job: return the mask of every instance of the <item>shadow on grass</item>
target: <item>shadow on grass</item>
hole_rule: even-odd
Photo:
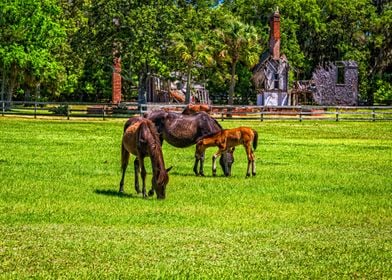
[[[93,191],[97,194],[115,197],[128,198],[136,198],[136,197],[130,194],[124,193],[120,193],[119,191],[111,190],[103,190],[97,189]]]
[[[223,173],[219,173],[219,171],[218,171],[216,176],[213,176],[211,173],[211,172],[208,174],[204,173],[206,174],[203,176],[196,175],[196,174],[192,172],[193,173],[184,173],[176,171],[170,171],[169,173],[169,177],[171,175],[178,175],[184,177],[195,177],[199,178],[208,177],[215,177],[217,178],[226,177]]]

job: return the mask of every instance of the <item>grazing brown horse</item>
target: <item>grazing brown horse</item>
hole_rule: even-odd
[[[222,130],[221,125],[213,118],[205,112],[200,112],[190,115],[183,114],[161,110],[156,110],[145,114],[144,117],[147,118],[153,122],[157,128],[161,142],[162,144],[164,139],[170,144],[176,147],[183,148],[196,144],[198,140],[205,136],[214,134]],[[204,154],[197,157],[195,156],[195,163],[193,169],[196,175],[204,176],[203,170]],[[198,170],[199,161],[200,163],[200,169]],[[224,175],[228,175],[226,171]]]
[[[150,120],[139,117],[129,118],[124,127],[124,131],[122,139],[122,155],[121,159],[122,165],[122,175],[119,192],[124,192],[124,179],[129,160],[130,154],[136,155],[136,159],[134,160],[135,182],[135,189],[137,193],[140,193],[139,180],[139,170],[142,178],[142,191],[143,197],[147,197],[145,184],[146,172],[144,161],[144,157],[150,157],[153,172],[152,183],[152,188],[148,193],[149,197],[153,195],[155,190],[158,199],[164,199],[165,197],[166,186],[169,180],[168,173],[171,168],[167,169],[165,167],[160,140],[154,124]]]
[[[255,157],[252,148],[252,143],[254,151],[257,148],[258,134],[254,129],[247,127],[240,127],[238,128],[230,129],[226,129],[219,132],[211,136],[207,136],[198,141],[196,145],[196,157],[200,157],[204,154],[205,150],[209,147],[216,146],[219,148],[218,152],[213,155],[212,164],[212,168],[213,176],[217,175],[216,174],[216,158],[228,150],[238,145],[243,145],[246,151],[248,160],[248,164],[246,176],[249,177],[250,175],[250,169],[252,166],[252,175],[255,176],[256,174]]]

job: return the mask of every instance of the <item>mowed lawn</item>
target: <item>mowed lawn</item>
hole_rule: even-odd
[[[320,279],[392,279],[392,122],[359,122],[229,121],[220,122],[225,129],[242,125],[254,127],[260,135],[256,153],[257,177],[245,178],[247,162],[244,149],[237,146],[232,178],[224,177],[219,167],[217,178],[211,175],[211,158],[216,149],[207,149],[204,178],[193,175],[194,147],[180,149],[164,144],[163,151],[167,167],[172,166],[166,199],[162,201],[155,198],[144,199],[135,193],[133,185],[133,163],[129,166],[125,183],[125,195],[118,195],[120,176],[120,144],[124,120],[53,120],[0,117],[0,279],[21,279],[25,278],[52,279],[282,279],[293,278]],[[148,184],[151,188],[151,167],[147,158]]]

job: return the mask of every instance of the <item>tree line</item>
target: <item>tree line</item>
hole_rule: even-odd
[[[331,61],[355,60],[359,67],[359,90],[361,102],[368,104],[386,104],[392,100],[392,4],[386,0],[232,0],[95,0],[1,0],[0,5],[0,75],[2,100],[106,101],[111,99],[111,78],[114,57],[120,56],[122,62],[123,92],[127,99],[141,100],[146,90],[146,80],[152,76],[171,79],[174,73],[181,73],[189,79],[205,84],[211,96],[226,96],[229,104],[255,102],[256,94],[251,82],[252,68],[259,60],[261,54],[268,49],[269,17],[278,8],[281,15],[281,52],[285,54],[290,64],[290,81],[309,78],[316,67]],[[188,102],[190,89],[188,87],[186,97]]]

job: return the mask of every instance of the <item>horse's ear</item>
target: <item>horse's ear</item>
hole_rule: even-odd
[[[167,174],[172,168],[172,166],[168,168],[166,170]]]

